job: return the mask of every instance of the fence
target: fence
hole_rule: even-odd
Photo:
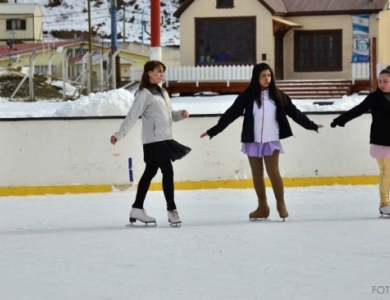
[[[108,185],[107,190],[111,190],[110,186],[129,184],[128,158],[132,157],[134,178],[137,182],[142,175],[144,166],[142,146],[139,140],[141,132],[142,122],[137,120],[131,133],[114,147],[108,142],[102,142],[102,136],[110,136],[115,128],[118,128],[123,120],[115,118],[79,118],[34,118],[19,120],[0,120],[0,135],[2,139],[0,146],[2,156],[0,179],[0,195],[7,195],[40,192],[53,192],[80,191],[89,192]],[[371,117],[368,113],[354,121],[354,126],[347,126],[335,135],[330,127],[324,128],[318,136],[313,137],[313,132],[304,129],[294,122],[290,122],[295,138],[283,140],[283,144],[289,151],[281,157],[280,166],[286,186],[338,184],[373,184],[377,179],[377,167],[374,161],[367,158],[369,147],[368,134],[356,134],[356,132],[365,132],[370,125]],[[231,124],[228,129],[215,140],[199,140],[198,133],[218,122],[219,116],[192,116],[185,121],[173,124],[173,129],[178,140],[196,151],[192,151],[188,159],[175,162],[175,179],[177,186],[194,188],[223,187],[249,187],[251,174],[247,158],[240,150],[240,143],[232,141],[232,137],[238,138],[242,129],[242,119]],[[318,124],[329,124],[338,114],[329,112],[309,115],[311,120]],[[161,175],[159,172],[153,181],[157,188],[161,188]],[[354,149],[354,155],[350,155],[350,145],[360,145]],[[22,132],[24,137],[15,139]],[[45,140],[40,137],[45,132]]]
[[[166,85],[169,86],[169,81],[174,81],[181,82],[179,81],[196,82],[197,87],[200,82],[211,81],[226,82],[228,87],[230,85],[230,81],[250,81],[253,67],[251,64],[246,66],[167,66],[167,69],[165,73],[165,77]],[[352,63],[352,84],[355,84],[355,80],[366,80],[370,79],[370,63]],[[138,81],[141,77],[143,70],[142,68],[132,68],[131,73],[131,79],[134,81]],[[380,71],[390,64],[390,63],[378,63],[377,66],[378,75]]]
[[[368,80],[370,77],[370,63],[352,63],[352,84],[355,84],[355,80]]]
[[[196,86],[198,86],[200,82],[209,81],[222,82],[226,82],[227,86],[230,86],[230,81],[250,81],[252,73],[253,65],[249,65],[247,66],[168,66],[164,76],[167,87],[170,81],[175,81],[179,82],[184,81],[196,82]],[[143,70],[142,68],[132,68],[131,75],[131,80],[140,80]]]
[[[366,80],[370,79],[370,74],[371,72],[370,67],[370,63],[352,63],[352,84],[355,84],[355,80]],[[390,63],[377,63],[377,72],[376,76],[379,76],[380,71],[384,69],[388,66],[390,65]]]

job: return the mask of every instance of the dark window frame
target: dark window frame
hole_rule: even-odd
[[[323,72],[342,71],[343,67],[342,57],[343,51],[342,29],[337,29],[335,30],[294,30],[294,72]],[[321,37],[324,39],[331,36],[336,39],[334,40],[336,50],[329,49],[329,44],[325,42],[323,44],[322,51],[319,50],[319,43],[316,50],[315,40]],[[309,39],[306,51],[309,56],[308,61],[308,65],[302,67],[299,62],[303,59],[307,59],[301,57],[301,52],[305,51],[304,46],[300,44],[300,39],[301,37]],[[315,65],[321,58],[313,57],[316,55],[322,54],[324,63],[323,65],[315,66]],[[329,62],[334,59],[334,66]],[[331,55],[328,54],[332,51]]]
[[[16,30],[26,30],[26,20],[24,19],[20,19],[15,18],[11,19],[7,19],[6,22],[6,29],[7,31]],[[20,22],[20,26],[16,26],[19,25],[16,23]],[[18,28],[19,27],[21,28]]]
[[[257,60],[256,53],[256,49],[257,45],[256,40],[256,17],[221,17],[217,18],[195,18],[195,66],[206,66],[229,65],[251,65],[255,64]],[[232,20],[237,21],[244,20],[252,23],[253,31],[250,38],[253,42],[252,47],[250,51],[252,57],[252,61],[231,61],[229,60],[225,62],[218,61],[214,62],[207,62],[206,59],[204,63],[200,63],[200,58],[201,54],[199,53],[200,43],[200,35],[199,31],[200,31],[199,27],[201,22],[229,21],[227,20]]]
[[[216,7],[218,9],[234,8],[234,0],[217,0]]]

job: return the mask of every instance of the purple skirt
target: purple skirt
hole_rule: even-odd
[[[257,157],[272,156],[275,150],[279,150],[281,152],[279,153],[284,153],[283,148],[280,142],[281,141],[271,141],[273,142],[259,143],[255,142],[251,143],[244,143],[243,142],[241,151],[245,154],[251,157]]]
[[[390,146],[383,146],[381,145],[371,144],[370,150],[370,154],[372,157],[376,159],[381,158],[390,158]]]

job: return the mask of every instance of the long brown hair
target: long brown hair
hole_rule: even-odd
[[[386,74],[390,76],[390,66],[388,66],[388,67],[382,70],[379,74]]]
[[[151,84],[150,81],[148,73],[149,71],[153,71],[157,68],[162,68],[164,73],[166,69],[166,67],[162,62],[155,60],[151,60],[145,63],[143,72],[139,86],[139,87],[136,93],[140,90],[141,90],[150,85]]]
[[[283,93],[276,87],[274,74],[273,71],[269,65],[265,63],[259,63],[261,64],[256,64],[253,69],[252,74],[251,81],[248,87],[249,88],[251,89],[254,94],[257,103],[260,108],[261,98],[260,100],[261,94],[261,87],[259,81],[259,77],[262,71],[269,70],[271,74],[271,80],[269,86],[268,86],[270,97],[276,104],[280,106],[284,106],[285,104]]]

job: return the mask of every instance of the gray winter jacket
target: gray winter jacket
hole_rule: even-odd
[[[179,121],[183,119],[182,115],[182,111],[173,111],[168,93],[164,90],[162,90],[164,97],[159,94],[152,94],[148,89],[144,88],[143,90],[139,90],[136,95],[133,104],[128,113],[119,130],[114,135],[118,141],[125,137],[125,136],[132,128],[141,115],[142,121],[142,143],[145,144],[172,139],[172,121]]]

